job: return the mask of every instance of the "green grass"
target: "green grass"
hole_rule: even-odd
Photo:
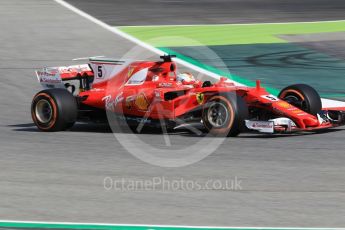
[[[243,25],[239,24],[216,25],[176,26],[141,26],[119,27],[119,29],[137,38],[154,46],[159,47],[190,46],[198,46],[203,45],[207,46],[212,45],[248,44],[273,43],[286,43],[286,41],[277,37],[277,35],[306,34],[333,32],[338,32],[345,31],[345,21],[338,21],[334,22],[296,23],[272,24],[247,24]]]
[[[182,52],[189,47],[212,47],[230,46],[234,48],[239,47],[244,47],[240,53],[232,52],[226,54],[225,58],[229,57],[235,59],[241,57],[246,53],[255,54],[261,50],[253,50],[253,45],[259,47],[271,44],[281,46],[288,45],[289,41],[279,38],[279,35],[295,35],[340,32],[345,32],[345,20],[342,21],[286,23],[276,24],[272,23],[254,24],[233,24],[211,25],[202,25],[180,26],[176,25],[168,26],[130,26],[118,27],[118,29],[168,53],[175,54],[181,59],[212,72],[248,86],[254,86],[253,77],[269,80],[263,83],[269,92],[276,95],[279,91],[276,84],[269,83],[270,77],[274,78],[283,77],[281,80],[287,82],[289,78],[282,76],[288,76],[293,73],[298,72],[292,77],[293,81],[298,76],[302,77],[297,81],[311,81],[310,84],[318,86],[318,76],[319,72],[325,72],[324,68],[318,71],[315,67],[315,81],[311,80],[309,75],[303,76],[308,71],[314,71],[307,69],[294,67],[285,69],[279,68],[258,66],[255,71],[253,66],[243,69],[236,67],[236,62],[230,63],[230,74],[223,71],[198,59],[193,53]],[[331,95],[329,92],[323,92],[322,96],[329,98],[343,98],[343,94],[338,91]],[[265,53],[274,52],[270,48],[266,48],[261,52]],[[336,70],[339,72],[338,68],[329,72],[335,74]],[[335,61],[334,65],[339,65],[343,66]],[[299,49],[297,44],[293,44]],[[324,73],[323,76],[329,75]],[[232,69],[231,65],[235,65]],[[296,62],[300,60],[293,60]]]

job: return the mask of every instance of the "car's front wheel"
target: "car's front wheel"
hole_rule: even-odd
[[[322,104],[321,99],[319,95],[315,89],[308,85],[304,84],[294,84],[296,85],[291,85],[287,87],[282,90],[281,91],[278,96],[280,99],[284,100],[293,105],[310,114],[315,115],[321,111],[322,109]]]

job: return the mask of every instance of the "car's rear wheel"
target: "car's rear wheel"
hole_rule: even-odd
[[[320,112],[322,108],[322,104],[321,99],[319,95],[315,89],[308,85],[304,84],[296,84],[287,87],[282,90],[281,91],[278,96],[280,99],[284,100],[293,105],[308,113],[315,115]]]
[[[206,128],[212,135],[219,136],[236,136],[243,130],[244,126],[244,121],[248,114],[248,109],[246,104],[244,100],[240,97],[235,94],[231,94],[227,95],[216,95],[210,98],[204,106],[202,115],[202,119],[203,123]]]
[[[45,131],[60,131],[68,129],[73,126],[77,118],[77,103],[75,98],[71,93],[64,89],[46,89],[48,90],[43,90],[36,94],[32,100],[31,111],[32,118],[35,124],[40,130]]]

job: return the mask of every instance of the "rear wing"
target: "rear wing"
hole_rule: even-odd
[[[36,71],[36,75],[39,82],[41,84],[43,88],[65,88],[63,81],[71,80],[80,78],[81,77],[93,77],[93,72],[89,65],[87,64],[84,64],[80,65],[75,65],[64,67],[66,66],[58,67],[47,67]]]
[[[58,67],[46,67],[48,68],[44,68],[41,70],[37,70],[36,73],[37,78],[39,83],[41,84],[44,89],[51,88],[65,88],[63,83],[59,72]]]

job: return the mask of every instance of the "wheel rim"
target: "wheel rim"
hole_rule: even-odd
[[[305,111],[308,110],[308,106],[305,100],[304,100],[296,95],[292,94],[290,94],[286,96],[285,95],[284,100],[293,105],[296,106]]]
[[[207,114],[208,120],[211,125],[216,128],[220,128],[226,125],[226,124],[229,119],[229,112],[227,108],[223,103],[219,102],[213,102],[210,106]]]
[[[53,113],[52,107],[50,103],[45,99],[42,99],[38,101],[35,108],[35,114],[37,118],[37,120],[41,123],[48,123],[52,119]]]

